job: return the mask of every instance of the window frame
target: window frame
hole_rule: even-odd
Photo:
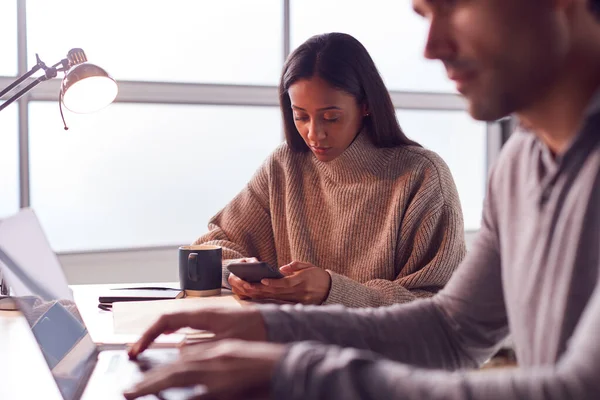
[[[217,84],[128,81],[119,81],[119,94],[116,101],[123,102],[200,105],[199,104],[247,106],[278,106],[277,86],[260,86]],[[90,275],[91,268],[80,268],[84,265],[93,267],[109,261],[114,267],[115,273],[120,273],[119,280],[131,282],[137,280],[134,265],[142,265],[151,258],[162,259],[147,254],[171,254],[173,247],[146,249],[108,249],[101,251],[69,253],[60,253],[59,256],[63,262],[68,276],[72,276],[71,283],[101,282],[104,276],[110,277],[109,281],[114,281],[114,277],[104,273],[100,276],[97,272]],[[29,151],[28,102],[33,101],[58,101],[60,81],[55,79],[37,86],[13,106],[18,108],[19,152],[19,206],[25,208],[30,206],[29,179]],[[459,111],[467,111],[466,101],[457,94],[449,93],[428,93],[401,91],[389,91],[395,108],[404,109]],[[29,70],[30,66],[27,59],[26,16],[26,0],[12,0],[17,2],[17,47],[18,67],[17,76],[0,76],[0,87],[5,87]],[[486,148],[487,146],[486,162],[488,169],[496,161],[507,132],[502,121],[487,123]],[[283,44],[280,55],[284,61],[290,52],[290,0],[279,0],[283,2],[282,10]],[[145,280],[163,280],[171,276],[157,271],[154,275],[145,276]],[[476,231],[466,231],[468,242]]]

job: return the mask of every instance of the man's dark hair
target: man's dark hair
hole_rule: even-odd
[[[593,14],[595,14],[596,18],[600,20],[600,0],[589,0],[589,7]]]
[[[288,89],[297,81],[317,76],[327,82],[332,86],[353,96],[358,104],[366,104],[370,115],[364,118],[365,132],[376,147],[393,147],[405,145],[419,145],[407,138],[399,126],[392,100],[372,59],[362,44],[351,35],[340,33],[328,33],[311,37],[291,53],[284,66],[279,88],[280,106],[283,118],[285,134],[288,145],[293,151],[304,152],[310,150],[296,129]]]

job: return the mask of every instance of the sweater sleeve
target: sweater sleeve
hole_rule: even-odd
[[[208,232],[198,238],[193,244],[216,245],[222,247],[224,264],[223,271],[223,285],[229,287],[227,280],[229,273],[226,266],[230,260],[248,257],[255,257],[272,265],[276,265],[277,261],[275,249],[275,244],[269,204],[269,172],[270,159],[268,159],[255,174],[246,187],[228,204],[209,221]]]
[[[331,271],[331,286],[329,294],[324,304],[341,304],[348,307],[365,307],[382,306],[408,302],[419,298],[430,297],[445,285],[465,254],[465,248],[462,218],[459,210],[455,210],[450,207],[444,206],[424,220],[418,222],[407,236],[412,238],[412,246],[397,246],[401,248],[410,249],[410,254],[400,254],[397,259],[404,266],[395,280],[377,279],[371,280],[362,284],[349,278]]]
[[[497,263],[482,264],[483,259],[472,259],[470,254],[447,286],[437,297],[396,307],[396,314],[389,308],[385,314],[405,317],[395,320],[398,334],[386,339],[387,351],[380,354],[363,350],[304,342],[291,345],[277,367],[272,382],[272,399],[373,399],[492,400],[521,400],[600,399],[600,343],[596,335],[600,328],[600,286],[598,282],[565,351],[556,364],[506,369],[479,370],[435,371],[422,367],[460,367],[462,363],[423,362],[428,358],[432,361],[468,359],[467,354],[480,361],[486,353],[481,350],[491,345],[506,332],[506,321],[502,311],[501,280]],[[328,338],[362,336],[364,340],[367,330],[379,331],[381,324],[378,328],[363,326],[363,333],[348,332],[339,325],[335,330],[328,326]],[[372,311],[370,322],[378,326],[383,320],[375,321],[377,313]],[[392,361],[388,358],[410,362],[413,366]],[[443,338],[446,342],[445,347],[439,347]],[[437,306],[439,314],[430,314]],[[313,321],[313,333],[318,324]],[[361,347],[359,339],[353,342]]]
[[[466,254],[463,217],[457,191],[451,174],[446,164],[438,157],[432,154],[425,159],[424,167],[415,172],[400,190],[413,199],[407,208],[401,214],[402,221],[395,249],[395,263],[398,273],[394,280],[376,279],[361,283],[344,276],[328,270],[331,276],[331,286],[329,294],[324,304],[341,304],[348,307],[375,307],[408,302],[419,298],[430,297],[444,287]]]
[[[597,285],[595,293],[589,304],[566,352],[556,365],[541,365],[525,369],[517,368],[495,370],[446,372],[423,369],[392,362],[370,352],[302,342],[289,347],[286,355],[277,367],[272,383],[273,399],[330,399],[359,400],[380,399],[483,400],[527,400],[600,399],[600,381],[597,375],[600,368],[600,344],[597,339],[597,333],[600,328],[600,292]]]

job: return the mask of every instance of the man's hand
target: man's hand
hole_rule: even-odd
[[[229,277],[229,282],[232,287],[232,291],[241,298],[260,299],[275,299],[300,303],[305,304],[322,304],[328,295],[331,283],[331,277],[326,271],[309,263],[295,261],[280,268],[280,271],[286,276],[281,279],[264,279],[259,283],[252,284],[244,281],[232,274]]]
[[[214,309],[207,309],[190,312],[184,312],[162,315],[142,336],[132,347],[129,351],[130,358],[134,358],[146,349],[158,336],[175,332],[184,327],[190,327],[194,329],[210,331],[215,334],[215,340],[227,338],[241,339],[248,341],[266,341],[267,335],[264,321],[259,311],[248,307],[240,310],[228,308]]]
[[[275,367],[284,354],[285,346],[277,344],[261,343],[250,343],[238,340],[225,340],[199,344],[182,349],[180,359],[174,364],[154,369],[145,374],[143,381],[123,395],[129,400],[151,394],[157,394],[161,391],[170,388],[203,385],[206,392],[193,399],[227,399],[242,398],[250,394],[254,396],[258,395],[264,398],[268,397],[271,380]]]

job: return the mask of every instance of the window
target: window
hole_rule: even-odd
[[[56,251],[68,251],[139,247],[190,243],[207,230],[207,221],[240,191],[263,161],[281,141],[280,111],[273,107],[207,106],[114,104],[99,113],[84,115],[66,114],[70,130],[63,131],[56,103],[34,102],[30,106],[31,201]]]
[[[18,130],[17,117],[18,106],[14,104],[0,112],[0,218],[10,215],[18,211],[19,207],[18,164]]]
[[[442,111],[397,110],[399,122],[406,135],[418,142],[426,148],[435,152],[448,164],[459,192],[466,230],[477,230],[480,226],[480,222],[487,175],[486,164],[486,123],[474,121],[468,114],[462,112]]]
[[[2,55],[0,58],[0,75],[8,76],[17,74],[17,15],[16,8],[17,0],[4,0],[0,2],[0,15],[3,17],[0,26],[0,54]]]
[[[347,0],[342,3],[335,0],[292,0],[291,5],[291,47],[295,48],[311,36],[317,34],[336,31],[350,34],[363,44],[374,60],[389,90],[432,92],[454,92],[454,84],[447,78],[440,61],[428,61],[423,58],[423,51],[427,36],[427,23],[411,9],[411,1],[385,0],[372,0],[367,3],[360,0]]]
[[[46,63],[54,63],[65,57],[72,47],[83,48],[89,60],[103,66],[114,78],[125,80],[193,82],[266,85],[277,83],[283,60],[282,27],[282,2],[270,0],[226,0],[214,1],[172,0],[166,3],[155,3],[142,0],[105,0],[100,5],[85,5],[79,0],[65,0],[58,4],[44,0],[27,0],[29,64],[37,51]]]
[[[119,101],[98,113],[85,115],[65,114],[70,130],[64,132],[58,109],[58,81],[37,86],[27,102],[28,134],[30,179],[20,183],[31,198],[23,197],[22,202],[34,208],[48,234],[52,246],[58,253],[177,245],[191,242],[207,230],[207,221],[236,195],[271,151],[282,141],[281,119],[277,105],[277,88],[285,48],[293,49],[314,34],[335,31],[347,32],[363,43],[375,61],[398,108],[399,121],[409,136],[437,153],[448,163],[457,185],[468,230],[478,229],[486,176],[486,124],[473,121],[463,110],[452,82],[448,80],[441,63],[423,59],[423,50],[427,35],[427,22],[413,12],[410,1],[374,0],[370,2],[323,0],[223,0],[219,2],[176,0],[161,4],[140,0],[106,0],[100,7],[77,0],[62,0],[59,5],[43,0],[6,0],[0,6],[1,15],[11,16],[0,27],[2,33],[0,75],[5,81],[17,76],[17,46],[28,55],[27,69],[34,65],[36,52],[49,66],[64,58],[71,48],[83,48],[90,61],[106,69],[118,81],[138,81],[121,85]],[[19,209],[17,104],[0,114],[0,218]],[[26,4],[27,32],[26,43],[17,43],[17,4]],[[290,13],[284,13],[284,5],[289,1]]]

